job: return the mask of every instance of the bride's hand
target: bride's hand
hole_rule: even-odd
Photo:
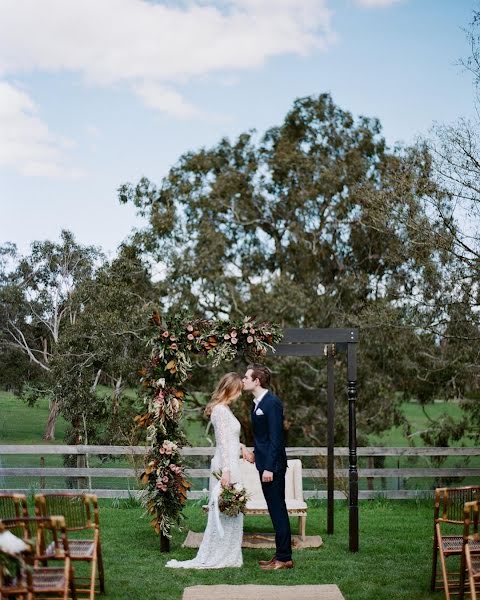
[[[227,487],[230,483],[230,473],[229,471],[225,471],[222,475],[222,477],[220,481],[222,487]]]
[[[242,450],[242,458],[247,461],[253,464],[255,461],[254,454],[245,447]]]

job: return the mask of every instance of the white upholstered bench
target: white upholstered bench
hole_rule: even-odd
[[[299,533],[303,540],[305,537],[305,533],[307,513],[307,505],[304,500],[303,495],[302,470],[302,465],[301,460],[297,459],[288,460],[288,466],[286,474],[285,489],[286,504],[289,516],[299,517]],[[246,515],[268,515],[268,508],[262,490],[259,474],[255,466],[247,461],[241,460],[241,466],[242,480],[251,497],[247,504],[246,511]]]

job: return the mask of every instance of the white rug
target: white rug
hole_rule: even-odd
[[[296,585],[292,586],[278,585],[202,585],[189,587],[185,588],[183,595],[183,600],[293,600],[345,600],[337,585],[328,585]]]

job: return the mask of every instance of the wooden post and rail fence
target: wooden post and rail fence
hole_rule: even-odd
[[[95,478],[110,478],[137,479],[145,451],[145,446],[25,445],[0,445],[0,488],[4,491],[22,491],[28,493],[32,488],[59,491],[67,489],[47,485],[50,477],[65,477],[70,483],[70,489],[87,488],[102,498],[120,498],[135,494],[137,489],[107,489],[95,488]],[[398,482],[411,478],[451,478],[456,481],[466,478],[480,478],[480,460],[475,460],[480,454],[480,447],[443,448],[427,447],[358,447],[358,456],[360,461],[365,458],[367,467],[358,469],[359,481],[365,480],[365,489],[359,489],[359,499],[366,499],[381,496],[394,499],[406,499],[430,494],[433,489],[401,489],[400,484],[394,489],[375,489],[374,481],[380,478],[382,482],[392,478]],[[308,479],[317,488],[321,487],[327,479],[327,447],[289,447],[287,451],[288,458],[300,458],[304,464],[314,461],[325,464],[325,468],[302,468],[303,480]],[[407,466],[375,468],[375,460],[379,457],[384,458],[395,457],[397,466],[401,459],[407,458],[413,460],[454,457],[460,460],[460,466]],[[336,447],[335,452],[335,499],[345,498],[348,494],[348,447]],[[96,466],[88,467],[86,458],[98,455],[117,457],[123,456],[132,458],[132,467],[128,468]],[[44,467],[51,455],[77,456],[76,467]],[[216,451],[213,447],[186,447],[181,452],[186,457],[204,457],[205,462]],[[25,462],[40,459],[38,467],[3,466],[4,462],[9,462],[8,456],[26,456]],[[189,479],[208,478],[209,468],[186,468]],[[318,489],[307,489],[304,483],[304,498],[327,498],[327,491]],[[34,478],[35,484],[27,486],[14,484],[16,479]],[[202,491],[189,491],[189,499],[200,499],[206,494]],[[479,467],[466,466],[472,459]]]

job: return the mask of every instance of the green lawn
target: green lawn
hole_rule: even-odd
[[[46,401],[42,401],[32,408],[10,393],[0,392],[0,443],[16,444],[25,443],[46,444],[53,443],[62,444],[66,423],[61,417],[57,423],[56,442],[46,442],[41,439],[48,414],[48,406]],[[420,405],[415,403],[403,403],[402,410],[412,426],[414,444],[419,447],[424,445],[418,433],[428,427],[428,418]],[[433,478],[425,479],[411,478],[407,480],[391,478],[384,481],[375,479],[375,489],[430,489],[436,485],[449,484],[442,482],[435,482]],[[369,444],[380,446],[407,446],[409,441],[404,437],[403,428],[397,427],[384,432],[381,436],[370,436]],[[204,423],[187,419],[185,422],[188,438],[194,446],[210,446],[212,431],[207,438]],[[4,467],[40,467],[41,454],[26,456],[3,455],[0,460]],[[425,467],[436,466],[431,457],[403,458],[399,459],[390,457],[385,459],[384,467]],[[129,480],[114,478],[95,478],[92,485],[98,489],[134,489],[138,486],[134,477]],[[435,404],[427,406],[425,411],[432,419],[446,413],[458,420],[462,413],[460,407],[453,402]],[[39,486],[39,478],[28,478],[6,478],[0,482],[0,487],[19,487],[34,488]],[[480,467],[480,458],[450,457],[441,465],[445,467]],[[132,467],[131,459],[124,457],[102,463],[101,467]],[[63,455],[44,455],[45,467],[63,467]],[[325,482],[305,479],[305,489],[325,489]],[[208,468],[208,460],[188,458],[188,466],[200,468]],[[49,478],[46,483],[53,487],[64,487],[64,478]],[[195,479],[193,489],[201,489],[206,485],[206,481]],[[89,465],[93,467],[101,465],[98,457],[91,456]],[[305,466],[325,466],[305,458]],[[359,467],[368,467],[367,460],[360,457]],[[365,489],[368,485],[366,479],[360,479],[360,488]],[[459,445],[472,445],[471,440],[462,440]],[[473,482],[464,478],[464,484]],[[347,466],[345,458],[343,467]]]
[[[159,553],[159,541],[142,515],[141,509],[115,509],[106,501],[101,504],[101,522],[107,581],[107,600],[151,600],[180,599],[186,586],[227,583],[232,584],[274,584],[283,585],[336,583],[347,600],[422,600],[442,597],[429,592],[431,560],[432,507],[424,502],[362,502],[360,506],[360,552],[353,554],[348,551],[348,509],[344,503],[336,503],[336,526],[334,536],[325,534],[326,506],[310,508],[307,521],[307,535],[320,534],[325,542],[322,548],[294,551],[295,568],[289,571],[263,572],[257,566],[257,560],[271,558],[272,550],[243,549],[244,568],[215,571],[170,570],[163,567],[168,558],[187,559],[194,557],[196,550],[180,548],[186,533],[174,535],[171,553],[167,555]],[[206,519],[199,507],[190,502],[186,510],[189,530],[203,531]],[[269,519],[248,517],[245,522],[246,531],[272,531]]]
[[[417,446],[421,447],[425,445],[420,436],[419,433],[425,430],[429,427],[429,418],[435,420],[444,415],[448,415],[458,422],[464,413],[457,402],[450,401],[448,402],[440,402],[427,405],[423,411],[421,404],[410,402],[403,403],[401,408],[402,412],[411,425],[412,433],[411,441]],[[403,427],[393,427],[379,435],[370,435],[370,443],[377,446],[398,447],[409,446],[409,440],[405,437]],[[471,440],[465,438],[457,445],[464,445],[469,446],[473,445]]]
[[[0,391],[0,444],[56,443],[61,444],[63,440],[66,424],[62,417],[58,418],[55,442],[43,442],[42,437],[48,414],[48,404],[47,400],[42,400],[34,407],[29,407],[19,398],[8,392]],[[418,433],[428,427],[428,418],[418,403],[405,402],[402,406],[402,411],[411,424],[414,442],[417,447],[424,445]],[[407,446],[408,442],[401,427],[394,427],[379,435],[371,435],[368,442],[373,445],[394,446],[392,447]],[[462,411],[458,404],[454,402],[441,402],[426,406],[425,411],[433,420],[445,414],[455,419],[461,419]],[[197,446],[210,445],[209,439],[206,435],[204,423],[196,421],[188,420],[186,424],[189,438],[192,444]],[[471,441],[466,439],[461,441],[462,445],[472,445]]]
[[[62,444],[66,425],[65,421],[60,417],[57,423],[56,436],[57,440],[54,442],[45,442],[42,438],[45,426],[48,416],[48,401],[42,398],[34,407],[30,407],[21,399],[8,392],[0,391],[0,444],[34,444],[45,443]]]
[[[428,592],[431,563],[432,505],[430,501],[389,501],[381,500],[360,502],[360,552],[353,554],[348,551],[348,508],[343,500],[335,503],[336,532],[332,537],[325,534],[326,506],[324,502],[310,503],[306,534],[321,534],[324,540],[323,548],[298,551],[294,553],[295,568],[291,571],[263,572],[257,568],[257,560],[271,557],[271,550],[244,550],[244,568],[215,571],[172,571],[163,567],[168,558],[188,559],[195,555],[196,550],[180,548],[186,533],[175,532],[170,555],[160,554],[158,538],[150,528],[141,508],[116,508],[113,501],[101,500],[101,523],[107,582],[107,600],[155,600],[180,599],[184,588],[191,585],[220,583],[293,584],[337,583],[347,600],[424,600],[444,597]],[[40,443],[48,409],[45,403],[31,409],[11,394],[0,392],[0,443]],[[187,529],[203,531],[206,518],[197,503],[189,502],[186,508]],[[425,426],[425,417],[417,404],[405,404],[404,409],[417,431]],[[245,522],[246,531],[272,531],[269,519],[248,517]],[[380,438],[371,440],[378,445],[406,445],[398,430],[392,430]],[[31,457],[25,462],[26,457],[3,456],[3,465],[22,464],[36,466],[37,457]],[[436,404],[426,409],[430,411],[449,411],[456,417],[460,413],[456,404]],[[197,424],[192,433],[196,445],[202,440],[205,431]],[[62,456],[46,457],[48,466],[61,465]],[[65,424],[60,419],[56,443],[61,443]],[[120,502],[120,506],[128,506],[129,502]]]

